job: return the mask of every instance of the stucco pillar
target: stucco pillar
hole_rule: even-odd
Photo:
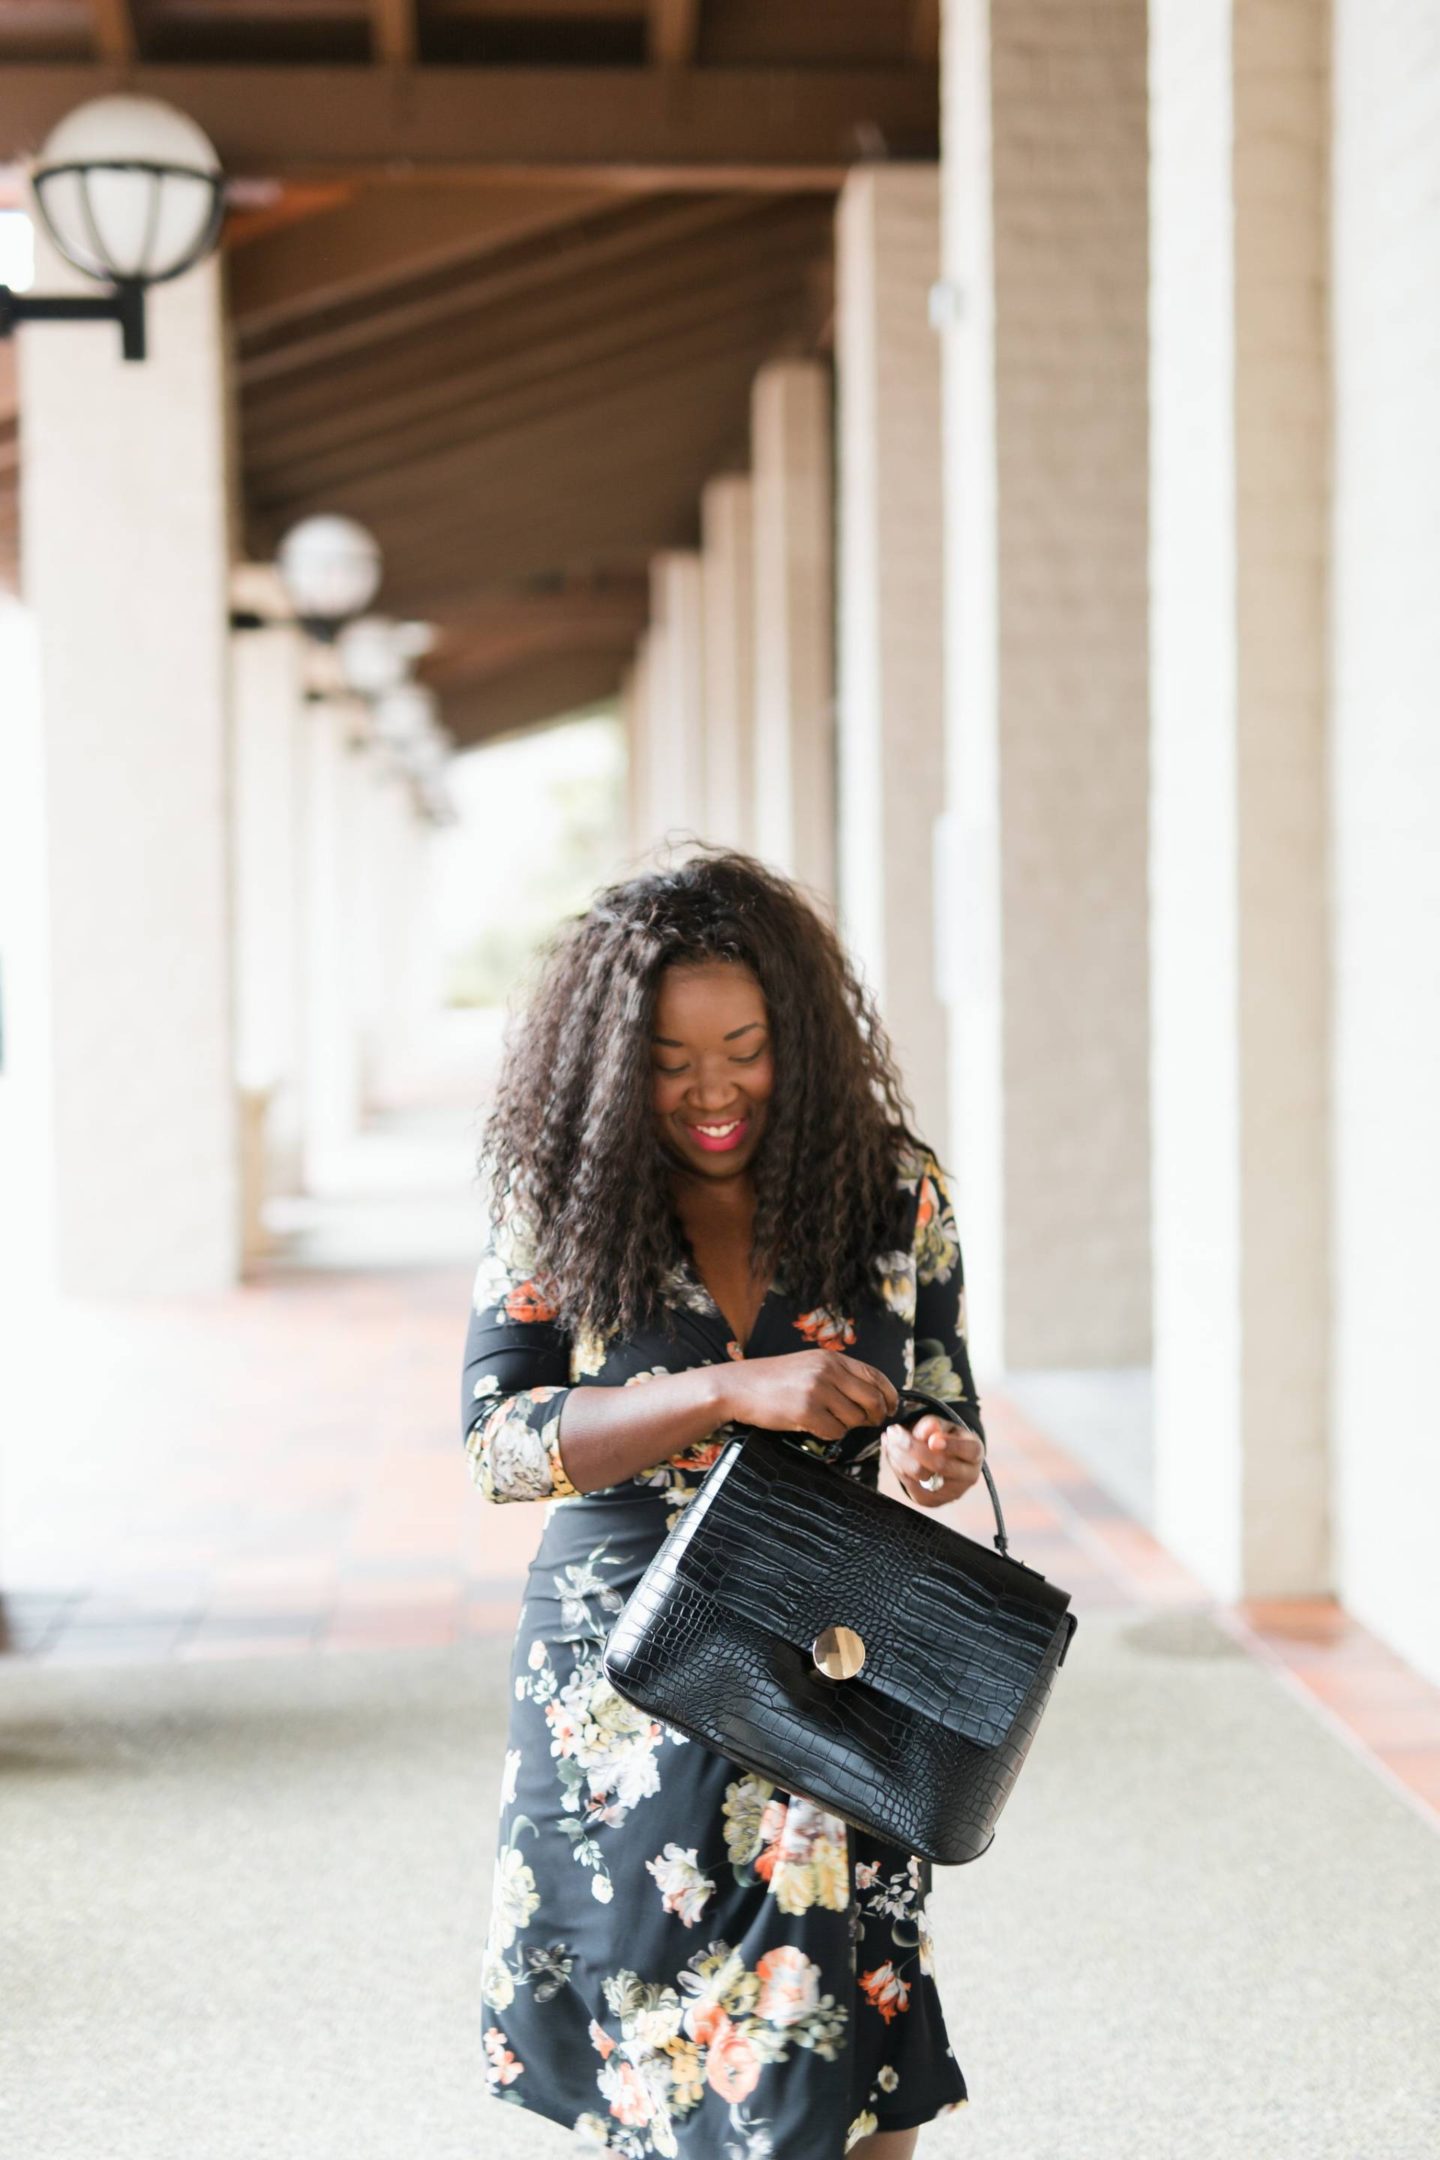
[[[948,1159],[947,1023],[935,976],[934,826],[944,787],[944,756],[939,347],[929,320],[929,295],[939,271],[939,176],[935,166],[893,166],[858,170],[842,189],[837,224],[836,398],[837,418],[839,689],[838,705],[839,901],[844,934],[877,996],[926,1138]]]
[[[1325,11],[1298,0],[1238,0],[1212,8],[1159,0],[1152,8],[1153,761],[1151,846],[1157,1526],[1165,1540],[1221,1594],[1309,1592],[1327,1587],[1328,1274],[1325,743],[1327,356]]]
[[[243,1108],[261,1123],[261,1149],[247,1153],[247,1172],[260,1171],[260,1191],[246,1194],[246,1219],[252,1226],[268,1193],[296,1188],[301,1168],[302,908],[301,755],[305,720],[303,639],[295,625],[274,620],[235,631],[232,643],[232,784],[234,808],[235,1071]]]
[[[1434,275],[1436,202],[1440,202],[1440,44],[1430,0],[1377,8],[1365,0],[1335,4],[1333,237],[1335,357],[1332,784],[1334,1003],[1332,1326],[1337,1588],[1348,1608],[1440,1684],[1440,1602],[1434,1594],[1435,1526],[1440,1520],[1440,1456],[1424,1406],[1431,1398],[1440,1183],[1440,974],[1434,956],[1440,901],[1440,731],[1435,720],[1440,677],[1440,364],[1440,282]]]
[[[752,402],[755,741],[753,829],[755,851],[833,904],[835,877],[835,777],[831,391],[828,368],[809,359],[770,362],[755,378]]]
[[[753,818],[755,666],[754,660],[753,493],[748,476],[723,474],[706,485],[701,500],[704,639],[704,713],[702,761],[706,835],[715,841],[744,849],[750,847]]]
[[[667,838],[681,844],[688,838],[706,837],[703,758],[704,634],[702,570],[699,553],[672,549],[655,556],[650,567],[651,625],[647,683],[649,813],[653,839]]]
[[[946,0],[943,19],[942,283],[938,293],[945,409],[947,816],[939,850],[941,962],[951,1016],[951,1146],[962,1207],[976,1357],[991,1369],[1143,1367],[1150,1347],[1147,925],[1146,18],[1143,0],[1105,0],[1077,11],[1064,0]]]
[[[337,1155],[358,1131],[361,1111],[361,1060],[358,1040],[356,930],[350,905],[355,877],[354,764],[362,754],[350,746],[360,718],[346,699],[328,697],[310,703],[304,716],[302,765],[304,972],[302,1071],[303,1159],[307,1184],[324,1184]]]
[[[232,1046],[229,835],[226,437],[220,268],[214,260],[149,296],[150,357],[126,364],[113,326],[45,324],[20,330],[18,356],[24,449],[21,472],[24,591],[37,628],[43,709],[44,821],[48,894],[47,955],[58,1279],[66,1291],[93,1296],[211,1292],[233,1282],[240,1265],[238,1147]],[[57,259],[39,235],[35,283],[43,290],[93,289]]]

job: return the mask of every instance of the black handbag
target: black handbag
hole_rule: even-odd
[[[880,1840],[946,1865],[982,1855],[1028,1752],[1077,1623],[1067,1593],[1009,1554],[1003,1514],[987,1461],[982,1466],[996,1522],[993,1550],[809,1454],[791,1437],[744,1426],[728,1441],[618,1615],[603,1650],[604,1673],[628,1702],[791,1793],[802,1795]],[[909,1424],[929,1410],[961,1423],[952,1404],[908,1388],[894,1422]]]

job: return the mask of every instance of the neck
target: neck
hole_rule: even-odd
[[[756,1198],[753,1180],[747,1172],[728,1178],[710,1178],[677,1169],[672,1178],[672,1190],[677,1210],[683,1222],[736,1224],[748,1230],[754,1215]]]

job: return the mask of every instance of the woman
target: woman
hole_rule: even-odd
[[[950,1200],[937,1160],[909,1129],[887,1038],[833,934],[792,885],[744,855],[706,850],[680,867],[609,888],[558,942],[506,1060],[486,1138],[497,1228],[477,1274],[466,1356],[462,1419],[474,1477],[488,1499],[550,1502],[516,1635],[493,1914],[482,1966],[482,2034],[489,2088],[621,2154],[725,2160],[908,2160],[921,2123],[966,2101],[931,1970],[928,1867],[632,1709],[604,1680],[601,1651],[613,1618],[737,1422],[782,1432],[873,1486],[883,1450],[916,1505],[946,1506],[977,1481],[984,1438],[966,1351],[962,1265]],[[911,1380],[966,1407],[967,1431],[935,1416],[891,1426],[899,1387]]]

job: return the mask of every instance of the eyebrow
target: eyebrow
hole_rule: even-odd
[[[763,1026],[763,1023],[756,1021],[744,1025],[726,1034],[722,1039],[726,1041],[733,1040]],[[684,1043],[674,1038],[665,1038],[657,1035],[651,1038],[652,1044],[666,1047],[681,1048],[685,1047]]]

